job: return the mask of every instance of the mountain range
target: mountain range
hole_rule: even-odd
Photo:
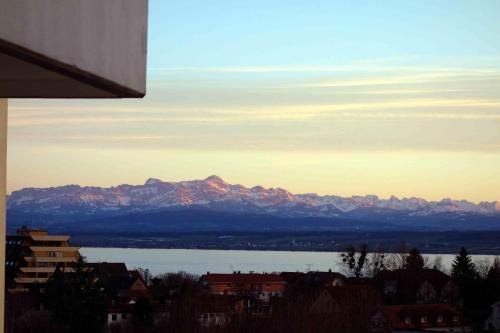
[[[45,188],[27,188],[12,192],[7,201],[7,206],[10,218],[9,223],[24,220],[51,222],[100,221],[104,219],[129,220],[132,215],[136,221],[143,219],[151,220],[151,216],[159,216],[153,223],[167,223],[173,211],[190,211],[189,216],[202,214],[200,221],[208,214],[222,214],[227,219],[234,221],[244,215],[246,221],[268,220],[272,225],[277,218],[283,227],[289,224],[291,228],[299,220],[314,230],[316,221],[321,221],[321,225],[331,225],[334,229],[338,226],[385,228],[414,228],[418,227],[460,229],[500,229],[500,202],[482,202],[477,204],[464,200],[445,199],[438,201],[429,201],[419,198],[398,198],[393,196],[387,199],[382,199],[374,195],[343,197],[335,195],[301,194],[293,194],[281,188],[247,187],[240,185],[229,184],[217,176],[211,176],[205,179],[175,182],[168,182],[151,178],[141,185],[122,185],[108,188],[73,185]]]

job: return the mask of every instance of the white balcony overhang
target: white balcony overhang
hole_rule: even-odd
[[[30,236],[33,241],[37,241],[56,242],[65,242],[69,241],[70,237],[69,235],[32,235]]]
[[[115,0],[111,1],[93,0],[67,0],[63,1],[43,0],[20,0],[12,1],[0,0],[0,98],[112,98],[141,97],[145,95],[146,89],[147,12],[147,0]]]
[[[25,284],[42,283],[46,283],[48,280],[48,278],[14,278],[14,281],[19,284]]]
[[[30,246],[30,250],[34,252],[77,252],[80,248],[81,247],[69,246]]]
[[[54,273],[56,268],[54,267],[20,267],[20,271],[24,273]],[[74,272],[74,268],[70,267],[60,267],[60,270],[64,272]]]
[[[28,262],[34,262],[55,263],[71,263],[76,262],[76,258],[74,257],[48,257],[34,256],[36,257],[30,256],[32,257],[24,257],[24,259]]]

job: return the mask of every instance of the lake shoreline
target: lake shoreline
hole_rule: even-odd
[[[500,232],[457,231],[447,232],[338,232],[334,233],[288,232],[273,232],[247,233],[226,231],[228,232],[165,233],[158,234],[146,233],[120,233],[104,234],[71,232],[72,242],[76,245],[87,247],[114,248],[163,249],[231,250],[260,251],[317,252],[341,252],[350,244],[358,245],[364,243],[372,250],[380,250],[384,252],[396,252],[403,241],[408,248],[417,248],[422,252],[438,254],[456,254],[463,245],[471,254],[500,255]]]
[[[172,247],[123,247],[107,246],[103,245],[101,246],[80,246],[83,248],[108,249],[138,250],[174,250],[197,251],[230,251],[253,252],[270,252],[311,253],[343,253],[340,251],[309,250],[290,250],[268,249],[235,249],[231,248],[223,249],[206,248],[200,247],[194,248]],[[500,253],[481,253],[469,252],[469,254],[476,256],[499,256],[500,258]],[[441,253],[420,253],[424,256],[429,255],[447,255],[454,256],[458,253],[439,252]],[[385,254],[396,254],[396,252],[382,252]],[[76,244],[79,246],[81,244]]]

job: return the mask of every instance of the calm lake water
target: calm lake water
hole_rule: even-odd
[[[155,274],[170,272],[184,271],[194,274],[203,274],[207,272],[229,273],[235,271],[247,272],[251,271],[260,272],[302,271],[315,270],[324,271],[330,269],[337,271],[342,271],[339,254],[334,252],[305,252],[218,250],[165,249],[106,248],[81,248],[81,254],[85,256],[89,262],[125,262],[129,269],[140,268],[149,269]],[[442,258],[442,266],[448,270],[455,255],[442,254],[438,255],[427,254],[431,262],[438,256]],[[473,260],[478,261],[487,258],[492,262],[495,256],[481,255],[473,255]]]

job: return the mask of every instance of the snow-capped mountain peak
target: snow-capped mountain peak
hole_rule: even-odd
[[[159,179],[155,178],[149,178],[145,183],[145,185],[152,185],[160,183],[161,183],[163,182]]]
[[[109,188],[93,187],[83,187],[76,185],[47,188],[28,188],[13,192],[8,198],[8,209],[20,212],[63,215],[68,214],[84,214],[89,215],[103,213],[125,214],[131,212],[146,212],[179,207],[203,207],[211,210],[267,214],[290,217],[328,217],[368,215],[377,216],[392,214],[399,216],[427,216],[441,214],[468,214],[500,216],[500,202],[483,202],[476,204],[463,200],[444,199],[440,201],[429,201],[414,197],[400,199],[394,196],[384,199],[374,195],[344,197],[333,195],[320,196],[314,193],[302,194],[293,194],[281,188],[266,188],[259,186],[248,188],[244,186],[228,184],[219,176],[213,175],[201,180],[169,182],[154,178],[149,179],[142,185],[121,185]]]
[[[222,178],[216,175],[212,175],[208,177],[205,180],[205,181],[219,183],[226,184]]]

